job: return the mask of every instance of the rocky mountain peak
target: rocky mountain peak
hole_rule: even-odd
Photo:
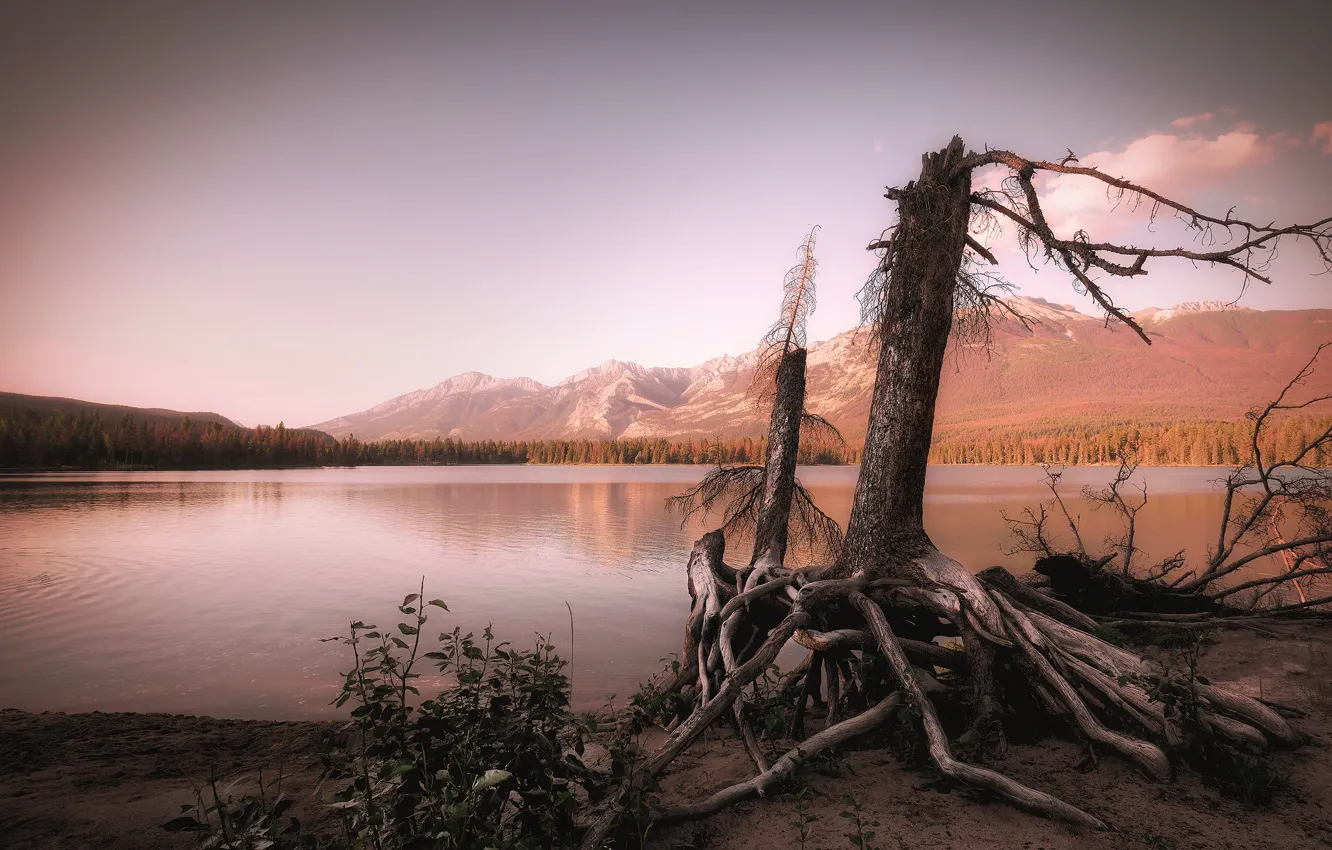
[[[1199,302],[1133,313],[1140,322],[1151,324],[1154,343],[1149,348],[1123,327],[1042,298],[1018,296],[1012,305],[1041,323],[1032,330],[1002,317],[993,328],[993,347],[983,356],[959,356],[945,370],[935,424],[942,429],[1011,427],[1035,421],[1079,425],[1157,416],[1164,404],[1183,419],[1239,416],[1271,390],[1271,376],[1298,369],[1332,324],[1332,310],[1265,312],[1235,308],[1223,302]],[[457,375],[431,388],[400,396],[372,409],[313,426],[341,438],[352,432],[364,440],[404,438],[516,439],[691,438],[762,433],[765,416],[748,393],[756,355],[753,351],[738,356],[724,355],[687,368],[648,367],[613,358],[548,387],[528,378],[500,379],[476,371]],[[871,330],[861,327],[809,346],[807,408],[833,420],[852,441],[863,428],[874,383],[877,355]],[[1184,314],[1195,318],[1185,324],[1165,320]]]

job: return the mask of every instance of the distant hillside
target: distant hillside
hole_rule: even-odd
[[[326,433],[314,430],[261,427],[247,428],[214,413],[148,409],[93,403],[70,399],[0,394],[0,470],[216,469],[280,468],[337,465],[358,460],[359,446],[352,446],[350,455],[344,456],[342,445]]]
[[[1097,427],[1126,422],[1185,422],[1236,419],[1280,389],[1320,342],[1332,339],[1332,310],[1258,311],[1209,302],[1135,313],[1154,341],[1149,347],[1123,328],[1040,299],[1016,298],[1012,304],[1036,322],[1030,330],[1011,318],[995,326],[990,352],[954,348],[945,367],[936,422],[936,435],[955,439],[1017,428],[1027,432],[1072,427]],[[362,440],[450,437],[461,439],[688,438],[761,434],[764,424],[746,392],[755,362],[753,352],[737,357],[721,357],[690,368],[657,368],[611,360],[548,387],[526,378],[503,380],[473,372],[451,378],[433,388],[397,397],[372,409],[311,426],[340,438],[353,434]],[[850,331],[810,347],[808,408],[829,418],[853,441],[863,436],[876,367],[868,333]]]
[[[215,422],[230,428],[243,428],[239,424],[213,412],[185,412],[156,408],[142,408],[93,402],[66,398],[37,396],[0,392],[0,417],[11,418],[19,416],[30,410],[44,418],[54,413],[63,412],[73,417],[84,411],[89,413],[97,412],[105,423],[112,426],[129,413],[137,422],[150,422],[154,424],[178,424],[183,417],[189,417],[194,423],[204,424]]]

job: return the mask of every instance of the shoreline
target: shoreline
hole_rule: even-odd
[[[1332,627],[1304,622],[1282,625],[1279,639],[1243,630],[1221,631],[1202,668],[1217,681],[1300,708],[1306,715],[1292,722],[1311,741],[1301,748],[1272,754],[1291,781],[1271,806],[1258,807],[1218,794],[1187,769],[1169,784],[1151,784],[1108,753],[1093,770],[1081,770],[1082,749],[1065,735],[1013,746],[1004,767],[1020,779],[1088,801],[1114,821],[1116,831],[1088,834],[1005,806],[987,804],[966,793],[933,793],[930,772],[901,765],[880,749],[848,749],[836,768],[811,775],[807,804],[822,826],[812,846],[840,846],[839,815],[845,795],[854,794],[880,821],[884,847],[902,839],[908,848],[1039,847],[1049,850],[1126,850],[1141,847],[1202,850],[1271,850],[1332,844],[1332,686]],[[252,792],[261,769],[267,782],[281,767],[284,786],[304,824],[332,827],[331,811],[320,802],[316,747],[336,734],[345,720],[262,721],[137,712],[37,713],[0,708],[0,818],[9,847],[72,850],[176,850],[196,846],[192,836],[167,833],[159,827],[195,799],[191,784],[206,781],[211,770],[221,783],[236,782],[233,794]],[[715,850],[777,847],[791,844],[795,797],[786,791],[738,804],[708,819],[661,829],[648,844],[652,847],[706,846]],[[744,751],[719,728],[716,743],[681,760],[663,779],[663,802],[669,804],[697,798],[753,773]]]
[[[597,463],[558,463],[525,462],[521,463],[419,464],[375,464],[266,467],[183,467],[120,469],[54,468],[26,469],[0,468],[0,478],[39,475],[106,473],[154,472],[266,472],[341,469],[492,468],[532,467],[551,468],[569,467],[584,468],[711,468],[717,465],[710,463],[633,463],[619,464]],[[997,469],[1040,468],[1047,464],[1039,463],[1004,464],[996,463],[942,463],[930,462],[927,467],[952,468],[993,468]],[[1138,469],[1234,469],[1231,464],[1141,464]],[[1119,463],[1109,462],[1081,463],[1070,462],[1061,464],[1049,463],[1051,467],[1070,468],[1117,468]],[[823,464],[798,464],[798,468],[857,468],[859,463],[827,463]]]

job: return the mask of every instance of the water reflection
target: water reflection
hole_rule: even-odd
[[[664,509],[664,500],[693,483],[707,470],[696,468],[461,467],[254,472],[93,474],[0,479],[0,704],[32,710],[150,710],[268,718],[320,716],[346,665],[339,648],[316,640],[340,631],[352,616],[383,623],[424,574],[429,594],[447,599],[452,613],[432,626],[478,629],[493,620],[498,634],[518,640],[545,631],[567,647],[568,601],[576,615],[575,702],[598,706],[607,693],[626,693],[679,644],[687,604],[683,560],[704,524],[685,527]],[[944,468],[931,470],[926,528],[941,547],[976,570],[998,563],[1025,568],[1030,559],[1003,553],[1009,540],[999,511],[1016,512],[1042,498],[1039,469]],[[1206,547],[1219,506],[1214,470],[1147,470],[1154,494],[1139,533],[1140,544],[1154,555]],[[855,469],[819,468],[800,472],[824,509],[843,523],[849,513]],[[1111,532],[1111,517],[1079,507],[1089,543]],[[1107,470],[1070,470],[1069,490],[1104,480]]]

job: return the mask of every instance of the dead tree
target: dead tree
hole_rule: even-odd
[[[857,670],[881,670],[882,682],[848,681],[865,694],[886,683],[895,695],[860,714],[842,718],[834,710],[827,729],[795,746],[772,767],[756,758],[758,775],[695,806],[655,813],[659,820],[698,816],[750,793],[760,793],[784,772],[828,747],[880,724],[901,704],[915,709],[933,766],[947,778],[994,794],[1030,811],[1092,827],[1106,826],[1101,818],[988,767],[959,759],[935,702],[963,705],[973,718],[959,734],[979,743],[994,742],[1002,717],[1037,711],[1062,718],[1082,740],[1117,753],[1157,781],[1173,776],[1171,753],[1191,734],[1150,695],[1186,687],[1206,736],[1248,747],[1299,743],[1285,719],[1257,700],[1205,683],[1182,683],[1130,652],[1097,639],[1090,616],[1028,588],[1004,572],[981,577],[937,549],[923,528],[926,465],[945,350],[959,300],[966,301],[968,252],[995,261],[971,234],[1002,220],[1016,227],[1022,244],[1067,271],[1107,312],[1151,343],[1143,329],[1115,305],[1101,278],[1146,275],[1148,261],[1169,257],[1235,267],[1249,279],[1265,280],[1265,262],[1281,237],[1309,239],[1332,269],[1332,220],[1281,228],[1202,214],[1139,185],[1070,162],[1033,161],[1002,150],[969,154],[956,136],[944,150],[924,155],[919,179],[885,194],[898,205],[898,220],[873,247],[881,258],[865,299],[878,347],[878,362],[860,473],[840,557],[828,567],[767,571],[764,582],[737,583],[740,572],[724,563],[724,541],[714,532],[696,543],[687,568],[696,606],[690,628],[698,628],[696,684],[680,683],[690,696],[666,743],[640,766],[635,781],[656,777],[714,721],[724,715],[793,637],[820,654],[853,650],[864,653]],[[1077,175],[1181,217],[1208,245],[1159,249],[1095,241],[1084,232],[1065,238],[1054,233],[1044,214],[1034,179],[1041,172]],[[600,847],[632,792],[627,782],[604,815],[590,825],[583,847]],[[734,615],[740,625],[725,632],[696,623],[701,600],[713,594],[723,624]],[[1010,170],[1002,191],[973,191],[972,174],[986,165]],[[924,648],[927,638],[943,634],[960,641],[964,650],[944,659]],[[820,675],[830,672],[840,681],[846,670],[809,663],[802,695],[817,689]],[[713,681],[706,660],[716,655],[723,675]],[[1236,233],[1238,240],[1217,248],[1215,238]],[[965,684],[949,688],[938,675]]]
[[[771,407],[763,465],[719,466],[694,487],[668,501],[668,506],[680,511],[685,519],[720,508],[723,514],[722,531],[752,532],[754,538],[753,553],[743,578],[746,586],[762,583],[786,561],[791,529],[819,552],[835,555],[841,540],[841,528],[815,505],[812,497],[795,476],[802,433],[829,436],[840,443],[842,437],[828,421],[805,410],[806,376],[806,322],[816,306],[815,226],[799,249],[799,262],[786,274],[780,315],[761,341],[749,392],[761,407]]]
[[[1133,560],[1142,554],[1134,544],[1136,516],[1148,499],[1145,484],[1132,483],[1138,466],[1130,451],[1124,454],[1114,479],[1105,490],[1084,489],[1083,496],[1095,505],[1108,505],[1121,516],[1123,532],[1108,540],[1110,552],[1090,554],[1059,491],[1060,472],[1046,468],[1052,499],[1018,517],[1005,517],[1019,544],[1013,549],[1038,555],[1036,570],[1047,577],[1052,593],[1089,613],[1146,622],[1213,627],[1288,615],[1327,614],[1332,598],[1320,577],[1332,575],[1332,473],[1326,461],[1332,454],[1332,426],[1315,431],[1293,446],[1281,447],[1266,438],[1277,416],[1332,404],[1332,392],[1307,389],[1331,343],[1323,343],[1270,402],[1251,412],[1247,457],[1220,482],[1225,495],[1214,542],[1200,564],[1191,564],[1186,552],[1180,551],[1148,567]],[[1060,525],[1072,531],[1072,547],[1056,544]],[[1255,568],[1279,558],[1279,569],[1263,575]]]
[[[783,611],[766,606],[767,620],[757,608],[749,613],[763,622],[748,622],[735,607],[725,608],[732,595],[764,585],[763,596],[779,590],[789,579],[784,567],[792,531],[814,551],[834,555],[841,543],[841,527],[821,510],[795,476],[802,431],[828,434],[840,442],[841,436],[826,420],[805,410],[806,372],[806,321],[816,306],[816,260],[813,252],[817,228],[812,229],[799,250],[799,262],[786,274],[780,315],[761,341],[749,392],[760,406],[771,406],[763,465],[718,466],[696,485],[667,503],[688,518],[720,509],[723,526],[699,542],[704,552],[716,552],[715,557],[691,560],[688,583],[694,611],[686,627],[684,675],[676,678],[681,684],[697,676],[702,699],[714,692],[737,664],[736,655],[780,620]],[[695,569],[694,564],[720,563],[727,532],[753,533],[752,555],[747,566],[736,570]],[[733,720],[757,766],[766,770],[766,763],[746,715],[747,702],[743,695],[732,703]]]

